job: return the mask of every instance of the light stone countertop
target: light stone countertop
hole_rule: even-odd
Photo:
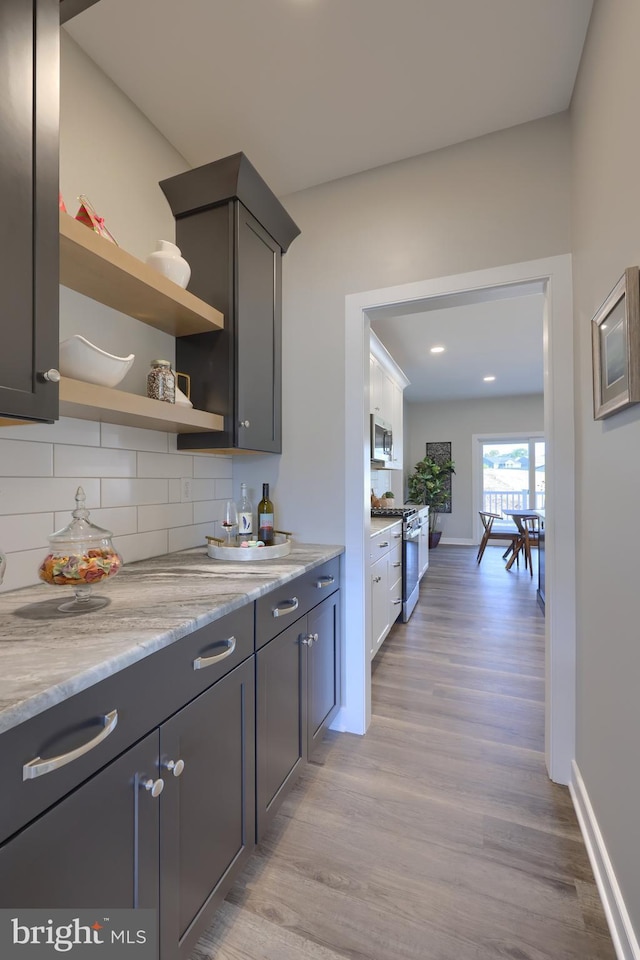
[[[372,517],[371,520],[370,534],[372,537],[388,529],[396,524],[402,524],[402,519],[399,517]]]
[[[265,561],[231,562],[209,559],[205,546],[125,565],[114,579],[94,586],[93,594],[109,598],[108,605],[91,613],[69,615],[57,612],[57,605],[73,596],[73,588],[40,585],[0,594],[0,734],[126,667],[342,553],[344,547],[295,543],[288,557]]]

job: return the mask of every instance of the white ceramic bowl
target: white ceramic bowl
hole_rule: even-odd
[[[83,381],[109,387],[113,387],[119,384],[131,367],[135,358],[134,354],[124,357],[120,357],[110,354],[96,346],[80,335],[75,335],[60,343],[60,372],[64,376]]]

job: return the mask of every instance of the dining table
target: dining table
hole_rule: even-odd
[[[539,522],[538,535],[544,528],[545,513],[544,509],[506,509],[502,511],[504,515],[512,518],[518,531],[519,537],[506,565],[508,571],[523,550],[525,557],[525,569],[528,565],[532,576],[533,574],[529,544],[529,532],[524,520],[531,518],[536,518]]]

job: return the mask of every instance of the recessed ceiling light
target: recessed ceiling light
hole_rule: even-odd
[[[430,347],[430,352],[435,354],[437,353],[441,353],[445,351],[445,347],[443,346],[435,346],[431,348]]]
[[[488,382],[495,381],[496,377],[494,376],[486,376],[482,379],[486,382]]]

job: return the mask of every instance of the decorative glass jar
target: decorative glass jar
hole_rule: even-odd
[[[169,361],[165,360],[153,360],[151,363],[151,369],[147,377],[147,396],[152,399],[175,403],[176,378]]]
[[[113,546],[111,532],[89,522],[89,512],[85,507],[85,493],[80,486],[76,493],[76,508],[72,513],[73,518],[67,526],[49,537],[50,551],[39,567],[39,576],[44,582],[54,585],[67,585],[75,587],[75,598],[61,604],[57,610],[73,613],[98,609],[108,603],[107,598],[91,596],[92,585],[118,573],[122,565],[122,559]]]

